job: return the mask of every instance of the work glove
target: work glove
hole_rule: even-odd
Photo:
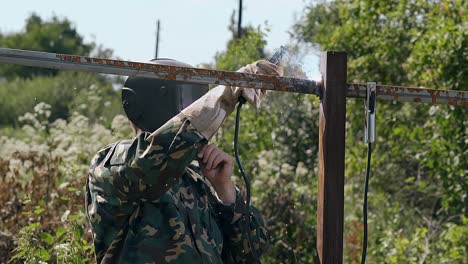
[[[249,64],[237,71],[246,73],[255,74],[267,75],[282,76],[283,72],[282,68],[276,65],[264,60],[260,60],[250,64]],[[261,97],[266,94],[267,90],[264,90],[248,88],[232,87],[234,96],[237,96],[237,98],[241,95],[252,105],[257,108],[260,106]]]
[[[261,98],[266,92],[259,89],[236,87],[221,85],[212,89],[205,95],[183,110],[182,109],[182,114],[186,116],[192,124],[206,139],[210,139],[214,135],[226,118],[234,109],[238,101],[240,96],[243,96],[249,103],[255,107],[259,107]],[[267,75],[282,76],[283,74],[282,68],[265,60],[260,60],[241,68],[238,72]]]

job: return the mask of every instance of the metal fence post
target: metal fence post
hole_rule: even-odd
[[[347,60],[347,55],[343,52],[334,52],[328,51],[321,54],[320,67],[323,78],[323,90],[320,108],[319,131],[319,172],[317,226],[317,245],[318,255],[321,263],[342,263],[343,259],[343,232],[344,198],[345,132],[346,104]]]

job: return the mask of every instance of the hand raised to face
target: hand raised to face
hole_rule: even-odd
[[[229,155],[212,144],[207,144],[202,148],[198,154],[199,161],[202,172],[204,176],[208,179],[215,189],[218,194],[220,198],[223,202],[230,203],[235,202],[235,188],[233,183],[230,178],[231,178],[233,171],[233,158]]]

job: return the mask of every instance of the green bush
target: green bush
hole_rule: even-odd
[[[52,122],[57,119],[68,119],[75,112],[81,113],[87,116],[93,120],[98,120],[109,125],[112,117],[121,112],[119,92],[113,89],[112,85],[105,78],[95,74],[79,72],[63,72],[54,77],[39,77],[29,80],[16,79],[9,82],[0,83],[0,127],[11,126],[18,127],[18,117],[28,112],[32,112],[34,106],[41,102],[45,102],[51,106],[51,114],[48,120]]]
[[[0,263],[8,260],[12,250],[10,240],[14,239],[17,243],[13,263],[43,261],[61,263],[83,263],[87,259],[93,258],[93,249],[87,220],[84,213],[84,190],[89,161],[100,148],[119,139],[131,137],[133,131],[126,118],[120,115],[114,117],[110,128],[91,121],[91,119],[75,112],[68,120],[58,119],[53,122],[49,121],[52,114],[50,105],[40,103],[34,107],[34,111],[26,114],[20,118],[22,127],[17,129],[17,136],[0,136],[0,194],[0,203],[4,205],[0,210],[0,229],[8,235],[4,244],[7,248],[0,247]]]

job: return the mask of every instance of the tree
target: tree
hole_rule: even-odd
[[[445,232],[446,223],[451,222],[463,229],[467,228],[463,219],[467,216],[466,177],[467,160],[466,135],[466,122],[467,110],[460,107],[434,106],[379,102],[377,120],[378,137],[373,154],[373,176],[371,180],[370,207],[371,226],[369,243],[370,251],[369,262],[381,262],[424,261],[437,263],[458,259],[440,251],[441,245],[437,238]],[[466,5],[463,1],[328,1],[309,5],[303,19],[295,25],[295,37],[303,41],[313,43],[324,50],[346,51],[348,55],[348,81],[353,82],[377,81],[384,84],[420,86],[442,89],[467,89],[466,49],[467,19],[465,15]],[[365,149],[361,143],[363,112],[361,102],[348,100],[346,152],[346,206],[345,241],[347,262],[357,262],[359,258],[360,244],[361,228],[359,223],[364,164]],[[396,240],[391,240],[387,234],[392,234]],[[466,255],[466,250],[456,252]]]
[[[0,127],[11,126],[17,126],[19,116],[32,111],[33,107],[40,102],[45,102],[51,105],[51,114],[49,118],[51,122],[58,118],[67,119],[76,111],[89,117],[93,122],[98,118],[105,119],[108,123],[113,116],[121,111],[119,104],[119,95],[113,88],[109,80],[100,75],[88,73],[65,72],[52,69],[46,69],[35,67],[28,67],[9,64],[0,64],[0,75],[8,80],[0,84]],[[92,51],[101,57],[111,57],[113,51],[105,48],[100,45],[96,47],[94,43],[84,43],[83,38],[76,30],[70,21],[66,18],[60,19],[55,16],[45,22],[38,16],[33,14],[27,19],[24,31],[0,36],[0,46],[18,49],[28,49],[48,52],[87,55]],[[105,98],[102,104],[86,102],[87,98]],[[87,96],[88,93],[95,93],[94,97]],[[91,92],[89,88],[100,87]],[[83,105],[89,105],[83,109]]]
[[[233,12],[228,30],[232,32],[232,37],[228,42],[226,51],[222,52],[218,52],[215,56],[215,67],[218,69],[234,71],[253,61],[266,58],[265,50],[264,50],[267,43],[265,39],[266,32],[259,26],[256,28],[249,26],[242,28],[241,30],[243,34],[241,38],[237,38],[237,28],[235,18],[235,13]]]
[[[26,21],[25,30],[22,32],[4,35],[0,35],[0,46],[7,48],[22,49],[58,53],[63,53],[79,55],[88,55],[94,47],[94,43],[84,43],[83,37],[78,33],[70,21],[65,18],[63,19],[53,16],[51,20],[43,21],[37,14],[32,14]],[[32,78],[33,76],[44,75],[48,76],[57,74],[58,70],[48,69],[44,69],[36,67],[29,67],[6,64],[0,65],[0,76],[10,80],[16,78]]]

